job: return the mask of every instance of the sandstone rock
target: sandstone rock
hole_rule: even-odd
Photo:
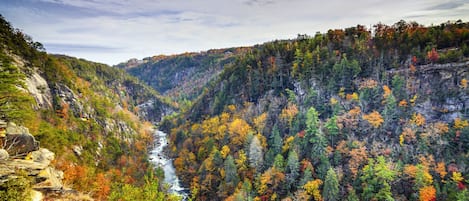
[[[25,81],[25,83],[30,94],[35,98],[37,105],[38,108],[51,109],[52,109],[52,97],[50,88],[49,88],[46,80],[36,72],[33,72],[32,75],[28,76]]]
[[[33,185],[33,188],[37,190],[60,191],[59,190],[63,189],[63,185],[62,180],[64,175],[63,172],[51,167],[47,167],[47,168],[39,172],[39,173],[36,177],[36,181],[39,181],[39,183]]]
[[[64,176],[63,172],[55,169],[49,165],[54,158],[54,153],[46,149],[42,148],[37,151],[31,152],[31,160],[19,159],[15,159],[7,161],[0,161],[0,183],[3,183],[9,180],[18,178],[17,177],[18,170],[25,172],[28,176],[33,178],[33,183],[32,187],[33,189],[45,192],[56,191],[60,191],[63,189],[63,185],[62,180]]]
[[[39,163],[41,163],[49,165],[52,160],[54,160],[55,156],[55,154],[47,149],[43,148],[41,148],[37,151],[35,151],[31,152],[31,157],[32,161]]]
[[[8,159],[9,157],[9,156],[8,152],[4,149],[0,149],[0,161],[4,161]]]
[[[17,134],[26,134],[28,133],[29,135],[29,130],[25,127],[21,126],[17,126],[16,124],[12,122],[8,122],[6,128],[6,134],[14,135]]]

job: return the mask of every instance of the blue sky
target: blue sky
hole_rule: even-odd
[[[13,26],[22,30],[36,41],[43,43],[48,52],[64,54],[113,65],[134,58],[141,58],[162,54],[173,54],[236,46],[248,46],[278,39],[295,38],[299,33],[312,35],[318,31],[325,32],[329,29],[345,28],[361,24],[368,27],[379,22],[393,24],[401,19],[427,25],[439,24],[448,20],[469,20],[469,0],[342,0],[216,0],[0,0],[0,12]]]

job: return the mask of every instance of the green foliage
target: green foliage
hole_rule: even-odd
[[[161,201],[165,200],[172,201],[180,200],[180,198],[176,196],[172,195],[167,195],[162,191],[160,190],[159,183],[157,179],[151,178],[146,177],[144,185],[140,187],[129,184],[119,184],[117,183],[113,184],[109,198],[109,200],[130,201],[146,201],[150,200]]]
[[[0,56],[0,119],[3,119],[7,121],[13,121],[19,123],[24,123],[28,121],[32,121],[34,117],[34,112],[32,106],[35,102],[24,90],[26,87],[24,81],[26,77],[20,70],[19,68],[12,64],[12,60],[1,51]]]
[[[0,200],[5,201],[18,201],[31,200],[31,182],[27,175],[23,172],[19,172],[17,178],[11,178],[7,181],[0,184]]]
[[[224,163],[225,177],[225,183],[230,185],[234,187],[235,186],[238,184],[239,180],[239,179],[236,166],[233,158],[230,154],[226,159]]]
[[[339,196],[338,198],[339,192],[339,184],[337,176],[335,172],[331,167],[327,172],[327,173],[324,184],[323,191],[323,197],[325,201],[334,201],[339,200]]]
[[[286,174],[287,188],[290,190],[294,189],[296,186],[297,178],[299,175],[299,161],[297,153],[293,150],[291,150],[288,155],[285,172],[286,172]]]
[[[376,199],[379,200],[388,200],[392,201],[394,200],[392,195],[390,182],[391,183],[396,176],[396,172],[390,168],[390,164],[386,162],[384,156],[379,156],[376,161],[372,159],[369,159],[369,163],[363,168],[362,173],[363,174],[360,178],[364,186],[362,194],[362,198],[368,200]]]

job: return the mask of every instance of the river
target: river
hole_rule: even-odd
[[[175,169],[173,165],[172,159],[168,158],[168,156],[164,152],[164,148],[168,145],[167,134],[161,131],[156,130],[154,134],[156,138],[155,145],[154,149],[150,151],[150,161],[156,166],[161,167],[164,171],[164,182],[170,185],[169,189],[170,193],[174,193],[180,196],[186,201],[188,196],[187,190],[182,187],[178,178],[175,172]]]

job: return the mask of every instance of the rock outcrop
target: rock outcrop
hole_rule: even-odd
[[[30,94],[35,98],[37,105],[38,108],[47,109],[52,109],[52,98],[51,91],[46,80],[36,72],[33,72],[32,75],[28,76],[25,81],[25,83]]]
[[[9,122],[5,128],[5,136],[0,137],[0,141],[4,142],[0,150],[0,187],[7,182],[17,179],[21,177],[26,177],[30,178],[32,187],[34,194],[54,192],[56,193],[65,191],[62,181],[64,176],[62,171],[55,169],[51,164],[55,157],[55,154],[47,149],[43,148],[39,148],[39,144],[29,132],[27,128],[21,126],[17,126],[13,123]],[[38,195],[34,197],[43,197],[45,196]]]
[[[39,142],[37,142],[33,136],[29,133],[28,129],[22,126],[18,126],[12,122],[9,122],[5,128],[5,135],[0,138],[0,141],[4,149],[8,152],[10,156],[23,156],[31,152],[39,149]]]

